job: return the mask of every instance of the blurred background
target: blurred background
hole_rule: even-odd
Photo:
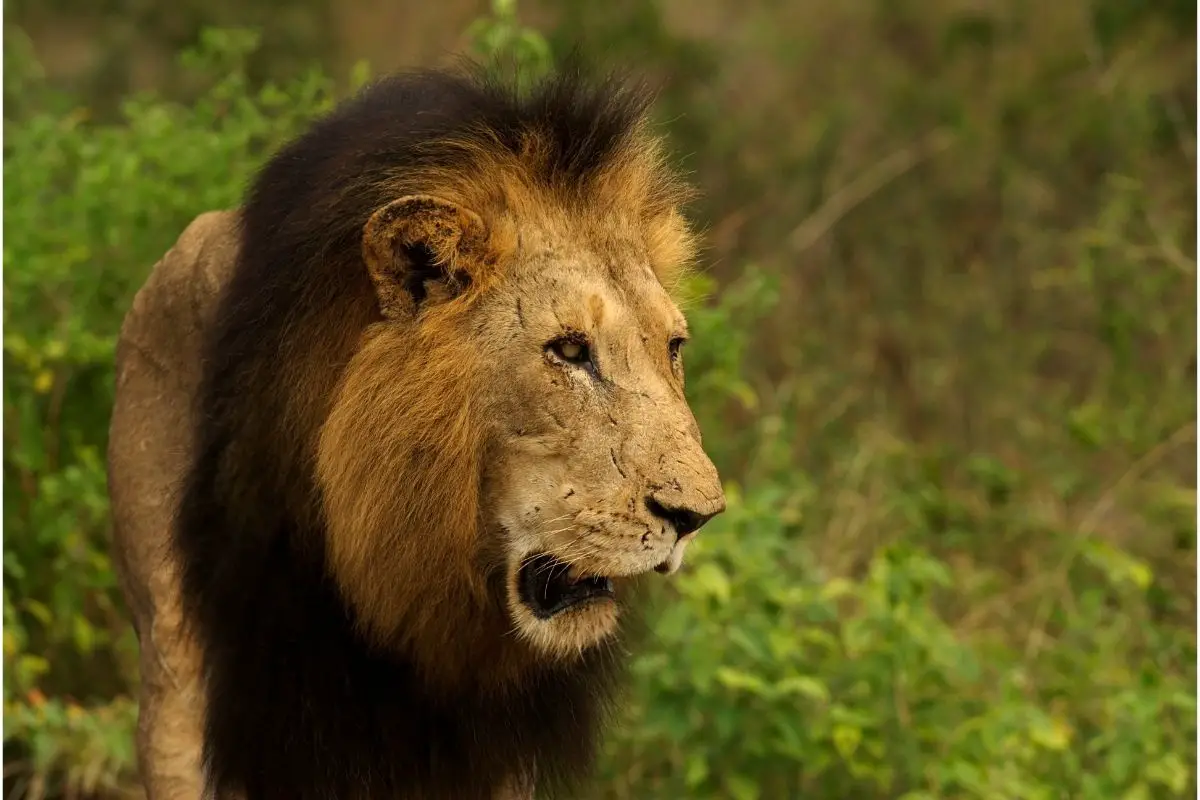
[[[188,222],[203,210],[234,206],[261,159],[367,77],[399,67],[445,63],[462,51],[543,71],[576,46],[595,64],[629,67],[663,87],[657,119],[704,195],[691,212],[708,236],[703,272],[694,283],[688,389],[710,450],[728,483],[729,511],[704,530],[685,573],[658,593],[652,639],[636,658],[631,688],[597,774],[592,798],[1145,799],[1196,796],[1196,5],[1186,0],[762,0],[521,0],[296,0],[10,0],[4,4],[4,798],[134,798],[135,645],[110,566],[104,468],[114,337],[134,291]]]

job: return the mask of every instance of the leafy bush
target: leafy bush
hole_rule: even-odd
[[[775,252],[787,226],[747,199],[754,179],[777,207],[788,207],[797,186],[827,185],[851,132],[838,99],[811,110],[810,125],[735,119],[695,94],[714,73],[699,48],[672,41],[648,3],[631,2],[604,9],[624,22],[602,25],[598,6],[570,10],[555,37],[585,25],[593,47],[690,70],[663,102],[679,137],[697,146],[710,194],[749,204],[757,235],[727,251],[723,223],[714,230],[722,266],[692,284],[688,390],[711,452],[728,480],[729,511],[706,527],[679,579],[657,587],[652,636],[634,664],[634,683],[597,779],[596,797],[1176,798],[1195,794],[1195,476],[1188,451],[1195,434],[1194,210],[1181,209],[1161,70],[1138,70],[1145,47],[1122,31],[1152,24],[1096,5],[1105,59],[1133,53],[1100,94],[1060,80],[1068,70],[1058,53],[1034,54],[1043,83],[993,85],[987,98],[968,92],[969,66],[940,78],[864,63],[890,103],[878,129],[924,132],[931,113],[948,127],[927,143],[951,160],[889,190],[887,208],[844,220],[847,240],[830,235],[827,203],[789,240],[802,248]],[[127,99],[117,120],[94,121],[77,97],[51,89],[12,30],[5,53],[4,626],[6,790],[36,798],[122,792],[132,785],[136,647],[111,574],[104,467],[114,337],[134,291],[186,224],[201,211],[235,205],[256,165],[343,92],[319,70],[280,84],[251,82],[246,67],[256,36],[211,30],[182,61],[193,73],[189,103],[148,94]],[[476,50],[534,73],[549,66],[551,45],[517,21],[513,2],[496,0],[490,17],[469,30]],[[1022,28],[955,16],[935,35],[944,64],[965,64],[964,48],[1001,54]],[[1067,208],[1050,204],[1034,164],[1046,164],[1079,201]],[[876,23],[917,35],[905,4],[881,4]],[[796,269],[796,251],[839,270]]]
[[[1188,674],[1196,649],[1188,636],[1153,628],[1146,592],[1151,577],[1144,564],[1100,546],[1087,555],[1093,582],[1061,625],[1057,646],[1031,658],[1020,641],[989,630],[965,634],[950,620],[995,601],[1000,576],[959,572],[921,546],[896,543],[875,552],[861,578],[828,577],[799,538],[820,489],[802,480],[748,494],[731,491],[728,515],[697,548],[674,603],[664,603],[656,619],[654,651],[637,659],[634,703],[620,735],[611,741],[609,785],[621,797],[870,797],[927,800],[934,798],[1183,797],[1194,782],[1190,751],[1196,733],[1194,684]],[[918,538],[920,531],[905,531],[904,512],[912,499],[889,497],[897,540]],[[902,467],[903,453],[890,453],[866,467],[881,477]]]

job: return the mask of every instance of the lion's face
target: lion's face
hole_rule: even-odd
[[[683,346],[689,336],[685,320],[635,246],[608,245],[602,253],[529,235],[509,284],[480,305],[476,322],[487,344],[487,365],[495,391],[487,404],[495,412],[484,473],[483,514],[504,555],[506,603],[518,633],[541,652],[564,657],[605,639],[615,628],[627,579],[651,571],[674,572],[699,528],[726,505],[717,471],[701,447],[701,435],[684,396]]]
[[[317,473],[327,528],[325,556],[362,629],[376,641],[430,658],[451,643],[461,648],[460,667],[499,651],[516,659],[570,658],[613,635],[632,577],[651,571],[674,572],[699,527],[725,507],[722,487],[685,398],[682,350],[688,335],[685,319],[662,286],[663,265],[677,262],[680,218],[667,214],[649,236],[641,217],[592,215],[590,225],[567,213],[528,214],[520,226],[502,216],[482,217],[467,206],[431,196],[413,195],[393,201],[375,213],[364,230],[363,253],[383,319],[369,325],[344,372],[319,438]],[[447,656],[424,666],[445,680]],[[515,641],[526,642],[518,655],[507,648]]]

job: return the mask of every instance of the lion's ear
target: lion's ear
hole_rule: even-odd
[[[483,266],[487,238],[485,225],[480,217],[472,211],[440,198],[424,195],[411,195],[393,201],[375,211],[363,229],[363,255],[367,270],[374,285],[382,313],[387,318],[410,317],[421,304],[429,300],[453,297],[467,287]]]

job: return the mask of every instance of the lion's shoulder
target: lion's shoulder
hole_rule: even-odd
[[[234,270],[238,245],[238,219],[235,211],[209,211],[198,216],[189,224],[174,244],[152,268],[147,278],[137,292],[122,324],[116,356],[118,383],[138,360],[149,362],[148,366],[171,371],[178,369],[180,364],[189,361],[188,355],[198,351],[200,333],[211,318],[220,292]]]

